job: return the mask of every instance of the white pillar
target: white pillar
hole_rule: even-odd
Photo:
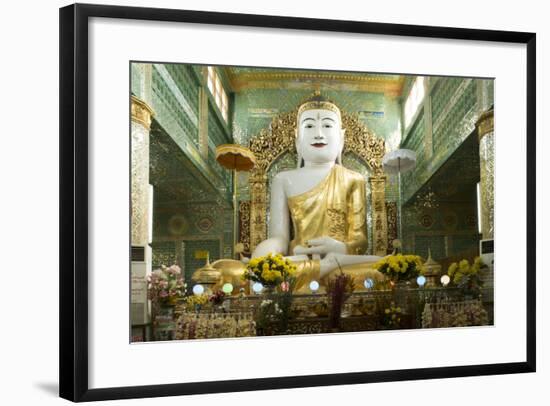
[[[149,138],[150,128],[153,112],[151,108],[144,102],[136,97],[132,96],[131,105],[131,216],[132,220],[131,239],[132,246],[143,246],[147,245],[150,239],[148,233],[149,199]]]
[[[476,123],[479,140],[480,168],[480,189],[481,211],[481,231],[483,239],[490,239],[494,238],[494,110],[489,110],[482,114]]]
[[[147,276],[151,271],[152,258],[149,243],[152,237],[149,230],[149,218],[151,210],[149,179],[149,145],[150,127],[153,115],[152,109],[143,101],[132,95],[131,100],[131,244],[132,248],[131,273],[131,315],[132,325],[144,325],[150,321],[150,311],[147,298]]]

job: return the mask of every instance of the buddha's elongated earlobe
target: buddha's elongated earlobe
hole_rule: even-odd
[[[302,167],[302,161],[301,146],[300,142],[298,138],[298,132],[296,128],[295,130],[295,146],[297,154],[297,167],[298,169]]]
[[[342,129],[341,132],[341,137],[340,142],[341,142],[339,154],[338,155],[336,161],[337,164],[342,165],[342,156],[344,147],[345,135],[345,129]]]
[[[302,160],[303,160],[301,152],[299,147],[297,143],[296,147],[297,155],[297,167],[298,169],[302,167]]]

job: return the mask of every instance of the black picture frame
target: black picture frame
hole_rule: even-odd
[[[60,9],[60,258],[59,298],[60,335],[60,397],[76,402],[88,401],[258,390],[440,378],[534,372],[536,368],[536,251],[536,205],[535,201],[536,185],[535,137],[536,125],[536,37],[535,33],[376,23],[243,14],[82,4],[74,4]],[[90,389],[88,383],[88,188],[89,169],[88,164],[88,20],[93,17],[255,27],[356,33],[525,44],[527,51],[526,77],[527,91],[527,183],[527,239],[526,243],[527,260],[525,264],[527,294],[525,335],[527,352],[523,362],[350,373],[298,376],[285,376],[238,380],[199,382],[185,382],[173,384]]]

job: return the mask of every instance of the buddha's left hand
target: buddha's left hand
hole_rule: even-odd
[[[346,244],[342,242],[331,237],[327,236],[308,240],[307,242],[310,247],[296,246],[294,250],[294,254],[298,255],[303,254],[316,254],[325,255],[330,253],[341,254],[346,254],[347,250]]]

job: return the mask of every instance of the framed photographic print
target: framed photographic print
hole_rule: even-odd
[[[535,34],[528,33],[191,11],[78,4],[60,9],[60,396],[73,401],[85,401],[528,372],[535,372]]]

